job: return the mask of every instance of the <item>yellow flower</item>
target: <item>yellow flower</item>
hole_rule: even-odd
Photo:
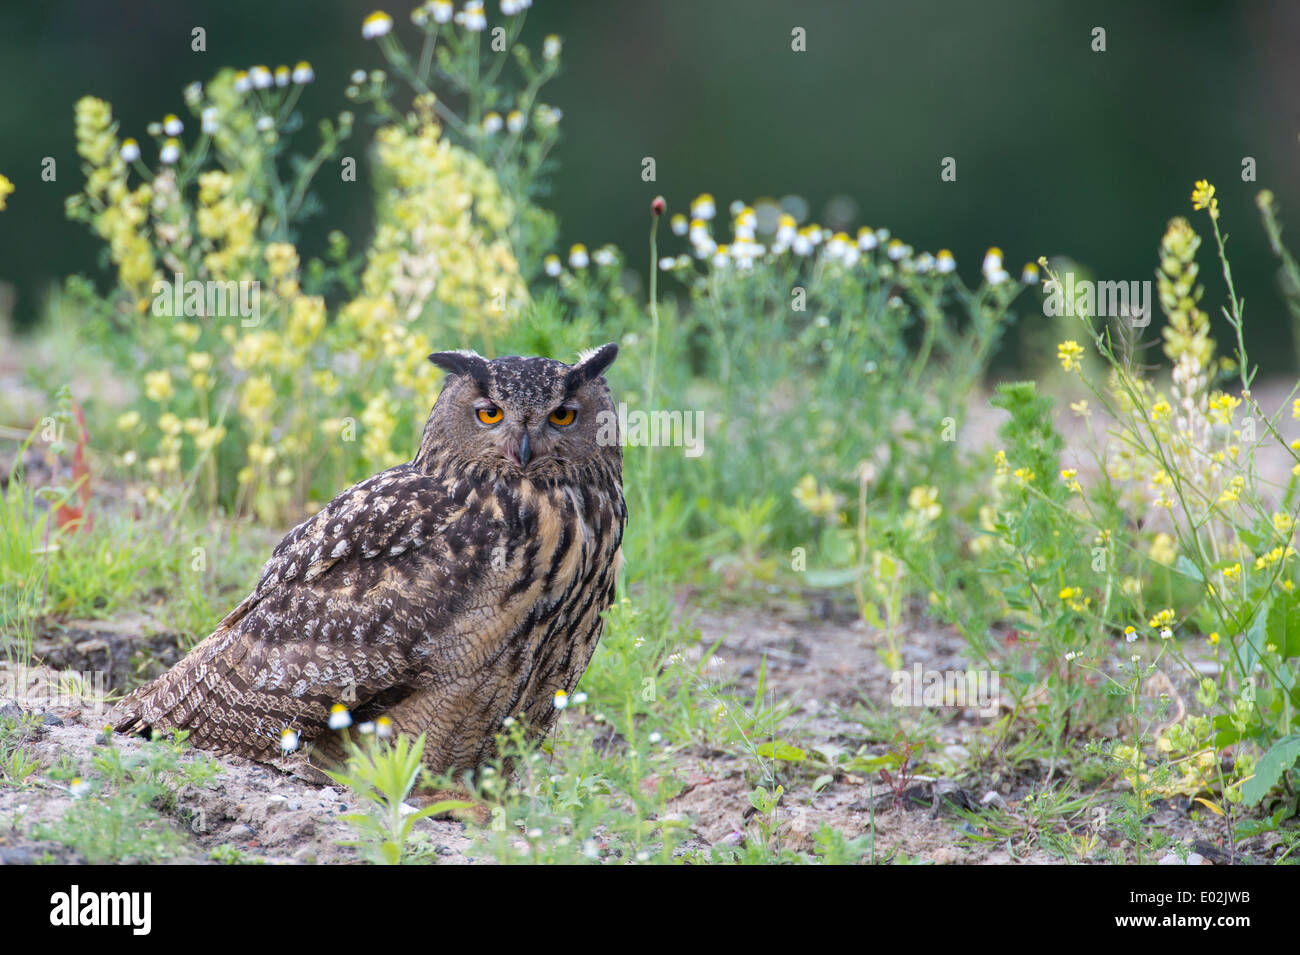
[[[1218,632],[1214,631],[1209,634],[1207,639],[1211,645],[1218,645],[1220,641],[1220,636]]]
[[[160,403],[170,398],[174,393],[170,373],[165,370],[147,372],[145,376],[145,394],[149,400]]]
[[[0,212],[6,208],[6,198],[15,191],[15,187],[9,179],[0,173]]]
[[[273,402],[275,394],[270,377],[266,375],[255,375],[249,377],[242,388],[239,404],[240,414],[247,420],[256,422],[262,420]]]
[[[183,425],[178,416],[171,412],[167,412],[160,416],[157,423],[159,428],[165,435],[174,436],[180,434],[183,429]]]
[[[1231,421],[1234,409],[1242,402],[1238,399],[1225,393],[1216,393],[1210,397],[1208,405],[1213,417],[1222,424],[1227,424]]]
[[[909,506],[913,510],[924,513],[931,517],[937,517],[942,511],[942,507],[938,503],[937,499],[938,495],[937,488],[933,486],[918,486],[911,489],[908,500]]]
[[[1229,483],[1229,487],[1222,492],[1218,498],[1219,503],[1231,503],[1237,501],[1244,488],[1245,484],[1244,478],[1239,475],[1232,477]]]
[[[220,444],[226,435],[227,429],[223,426],[209,426],[201,430],[195,437],[195,446],[200,451],[208,451]]]
[[[1279,546],[1272,549],[1265,554],[1257,558],[1254,565],[1256,570],[1263,570],[1295,554],[1295,550],[1289,546],[1283,547]]]
[[[140,423],[141,417],[138,411],[133,410],[124,413],[117,418],[117,427],[123,431],[130,431],[135,429]]]
[[[1215,187],[1206,180],[1200,180],[1195,183],[1195,187],[1191,197],[1194,210],[1209,209],[1212,220],[1218,218],[1218,202],[1215,196]]]
[[[1164,400],[1159,400],[1151,409],[1150,416],[1153,421],[1161,421],[1168,420],[1172,412],[1171,407],[1168,402]]]
[[[1069,405],[1073,413],[1080,417],[1088,417],[1092,414],[1087,400],[1080,400]]]
[[[812,474],[806,474],[798,483],[792,492],[799,505],[815,517],[830,517],[836,513],[836,502],[834,493],[828,488],[820,487]]]
[[[1061,362],[1063,370],[1068,372],[1082,369],[1080,359],[1084,353],[1084,349],[1075,340],[1068,340],[1058,345],[1058,357]]]
[[[1160,611],[1149,620],[1149,625],[1154,629],[1158,629],[1169,625],[1175,621],[1175,612],[1171,609],[1167,608]]]

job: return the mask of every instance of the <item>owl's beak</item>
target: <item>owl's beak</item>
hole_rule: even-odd
[[[531,458],[531,453],[530,438],[527,429],[523,430],[517,447],[513,452],[512,456],[521,469],[526,468]]]

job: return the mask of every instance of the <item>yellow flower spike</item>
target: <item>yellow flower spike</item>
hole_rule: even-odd
[[[1068,340],[1059,344],[1057,349],[1058,358],[1061,362],[1064,371],[1076,371],[1081,369],[1080,359],[1084,353],[1083,347],[1073,340]]]

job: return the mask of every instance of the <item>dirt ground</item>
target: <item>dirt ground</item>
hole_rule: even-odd
[[[806,849],[824,821],[851,839],[871,833],[875,859],[947,864],[1054,863],[1062,858],[1048,851],[1027,820],[1022,834],[1010,839],[990,838],[978,821],[991,806],[1017,817],[1043,773],[1009,777],[960,775],[988,721],[972,708],[910,710],[891,705],[890,671],[878,657],[875,640],[862,624],[828,606],[815,616],[807,607],[793,607],[702,612],[694,617],[703,641],[680,651],[689,660],[717,643],[709,677],[752,696],[761,671],[766,679],[765,701],[787,701],[792,711],[777,736],[812,755],[806,765],[782,764],[767,778],[757,768],[771,762],[697,746],[675,752],[671,763],[682,788],[668,808],[689,825],[688,849],[737,843],[755,832],[748,795],[756,785],[779,783],[786,790],[778,815],[783,845]],[[189,852],[176,861],[203,862],[215,846],[237,846],[243,859],[276,863],[356,862],[356,850],[343,845],[353,834],[341,817],[360,808],[347,790],[314,784],[242,758],[220,758],[221,773],[204,787],[186,786],[178,794],[172,820],[189,835]],[[45,772],[65,754],[87,764],[106,712],[92,703],[47,706],[49,695],[27,696],[20,683],[36,687],[52,673],[0,667],[0,706],[46,714],[29,751]],[[74,670],[110,669],[119,674],[142,654],[165,666],[176,651],[166,637],[135,638],[138,628],[86,622],[67,625],[41,639],[36,650],[49,663]],[[0,787],[0,864],[79,861],[70,850],[25,836],[38,823],[56,823],[75,800],[67,786],[42,780],[27,788]],[[1206,863],[1267,862],[1276,848],[1265,836],[1236,845],[1232,856],[1224,826],[1206,822],[1207,813],[1185,801],[1159,803],[1151,824],[1162,829]],[[876,772],[828,768],[846,750],[868,759],[899,749],[890,728],[910,726],[923,735],[925,767],[952,767],[953,778],[926,772],[890,787]],[[904,638],[904,667],[940,671],[967,667],[961,635],[928,623],[909,628]],[[442,864],[471,863],[471,837],[461,822],[425,819],[415,827]],[[1122,837],[1090,808],[1061,824],[1082,836],[1094,830],[1101,845],[1127,855]],[[142,744],[134,738],[117,737],[114,744],[131,754]],[[1095,805],[1112,806],[1116,791],[1094,791]]]

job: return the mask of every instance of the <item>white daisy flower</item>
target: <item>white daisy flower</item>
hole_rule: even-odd
[[[564,710],[569,704],[569,698],[567,692],[559,690],[554,693],[553,704],[556,710]]]
[[[482,0],[470,0],[465,4],[464,15],[464,27],[471,32],[481,32],[486,29],[487,23]]]
[[[141,153],[140,148],[136,140],[132,138],[124,139],[119,154],[121,159],[126,162],[133,162],[141,158]]]
[[[500,114],[495,111],[489,111],[484,117],[482,121],[482,128],[485,134],[491,135],[500,131],[504,127],[504,122]]]
[[[249,77],[254,89],[265,89],[270,87],[274,84],[274,79],[269,69],[264,66],[259,65],[252,67],[249,71]]]
[[[562,271],[562,263],[557,255],[552,254],[545,257],[544,262],[544,271],[550,277],[554,278],[559,276]]]
[[[351,716],[346,706],[341,703],[337,703],[331,708],[328,725],[331,730],[337,730],[344,729],[352,725],[353,721]]]
[[[218,130],[218,112],[216,107],[207,107],[202,111],[201,118],[201,131],[206,134],[211,135],[215,134]]]
[[[165,134],[171,137],[179,136],[184,128],[182,121],[175,114],[168,114],[163,121],[163,130]]]
[[[178,161],[180,154],[180,146],[179,141],[173,138],[166,141],[160,153],[160,159],[165,164],[172,164]]]
[[[297,750],[299,746],[300,736],[299,732],[292,728],[285,728],[280,735],[280,745],[283,754],[287,755]]]
[[[1001,250],[996,247],[992,247],[987,252],[982,264],[982,271],[989,284],[999,284],[1010,277],[1003,267],[1003,256]]]
[[[313,69],[308,61],[299,61],[295,66],[292,73],[292,80],[295,84],[304,85],[312,83],[315,78]]]
[[[576,244],[571,247],[569,255],[569,265],[573,268],[578,269],[582,269],[587,267],[589,263],[589,256],[585,245],[581,244]]]
[[[392,18],[386,13],[382,11],[375,11],[364,19],[362,27],[362,33],[363,39],[376,39],[390,33],[393,25]]]
[[[518,133],[522,131],[525,125],[525,119],[524,115],[520,110],[516,109],[509,112],[506,118],[506,126],[509,131],[513,133]]]
[[[562,47],[562,41],[557,35],[551,34],[544,39],[543,46],[543,55],[546,60],[554,60],[559,57]]]

